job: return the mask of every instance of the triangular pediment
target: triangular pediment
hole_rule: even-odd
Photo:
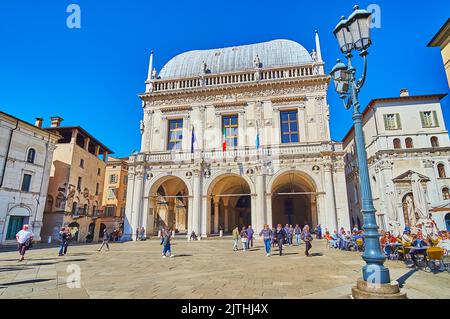
[[[392,180],[395,182],[411,182],[411,177],[413,174],[417,174],[422,182],[427,182],[431,180],[426,176],[422,174],[416,172],[412,170],[408,170]]]

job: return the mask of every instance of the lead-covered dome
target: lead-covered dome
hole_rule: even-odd
[[[162,79],[175,78],[180,78],[201,75],[204,67],[203,62],[206,63],[207,72],[213,74],[253,69],[255,68],[255,57],[258,56],[263,68],[304,64],[313,62],[311,56],[303,46],[296,42],[289,40],[278,39],[272,41],[248,45],[207,50],[201,50],[189,51],[176,56],[169,61],[162,69],[158,76]]]

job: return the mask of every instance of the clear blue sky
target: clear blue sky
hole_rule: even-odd
[[[48,126],[50,116],[58,115],[64,118],[64,125],[80,125],[121,156],[126,156],[140,147],[139,121],[142,117],[141,103],[136,94],[143,91],[147,72],[149,51],[154,48],[156,66],[159,71],[172,56],[188,50],[213,48],[253,43],[279,38],[295,40],[311,51],[314,47],[314,29],[319,30],[327,72],[331,69],[340,54],[332,32],[341,15],[349,16],[356,1],[312,1],[294,0],[262,1],[238,0],[216,1],[88,0],[0,0],[0,110],[31,122],[38,116],[44,117]],[[373,45],[370,51],[368,81],[360,97],[364,106],[373,98],[397,96],[402,87],[408,88],[411,94],[448,93],[448,87],[439,49],[425,47],[450,15],[450,1],[359,1],[361,8],[375,2],[382,8],[381,28],[373,31]],[[333,89],[329,89],[332,137],[340,141],[351,126],[351,114],[343,108]],[[82,23],[80,31],[66,28],[66,7],[72,3],[80,4]],[[449,97],[442,101],[447,124],[450,126]]]

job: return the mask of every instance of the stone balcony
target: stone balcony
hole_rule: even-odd
[[[156,79],[151,81],[147,81],[147,85],[150,85],[150,93],[154,94],[158,93],[192,89],[201,89],[250,83],[261,83],[279,80],[284,80],[305,78],[311,78],[319,76],[324,76],[323,67],[323,63],[316,62],[307,64],[288,67],[284,67],[265,69],[255,69],[235,72],[216,74],[206,74],[201,76],[177,79]]]
[[[343,152],[343,148],[341,143],[327,142],[325,143],[309,144],[281,145],[263,146],[259,149],[253,148],[237,148],[228,150],[224,153],[221,149],[211,150],[197,150],[193,153],[184,151],[159,151],[148,153],[132,154],[129,159],[129,163],[144,162],[150,164],[171,163],[189,163],[203,160],[210,163],[229,162],[248,162],[257,161],[261,159],[266,159],[271,160],[279,158],[280,159],[303,156],[306,157],[312,157],[319,156],[324,153],[335,152]]]

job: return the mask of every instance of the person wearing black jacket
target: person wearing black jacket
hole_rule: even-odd
[[[275,232],[275,237],[277,240],[278,245],[279,249],[279,255],[282,256],[282,252],[283,244],[287,236],[287,235],[281,224],[278,224],[276,229]]]
[[[59,239],[60,247],[58,256],[63,256],[67,253],[68,245],[68,241],[70,237],[70,235],[64,227],[62,227],[59,233]]]

